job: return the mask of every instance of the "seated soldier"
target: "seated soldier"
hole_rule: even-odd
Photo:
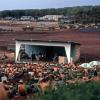
[[[18,92],[20,96],[26,96],[26,87],[24,82],[22,81],[24,80],[20,80],[19,83],[18,88]]]

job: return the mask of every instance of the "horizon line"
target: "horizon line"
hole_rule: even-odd
[[[92,7],[96,6],[100,6],[100,5],[95,5],[97,4],[93,5],[83,5],[73,6],[61,7],[57,7],[53,8],[55,7],[47,8],[20,8],[16,9],[18,8],[14,9],[8,9],[0,10],[0,12],[3,11],[7,11],[20,10],[37,10],[50,9],[55,9],[68,8],[81,7],[85,7],[94,6]]]

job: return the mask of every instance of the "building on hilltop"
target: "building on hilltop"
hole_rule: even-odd
[[[48,21],[58,21],[58,19],[63,17],[63,15],[46,15],[42,17],[37,18],[39,19],[37,20]]]

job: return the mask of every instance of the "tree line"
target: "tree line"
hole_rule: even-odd
[[[31,16],[35,18],[41,17],[47,15],[62,15],[69,16],[73,16],[77,19],[75,20],[81,20],[81,19],[85,21],[83,22],[88,21],[92,22],[90,21],[100,22],[100,6],[79,6],[77,7],[71,7],[59,8],[43,9],[33,9],[17,10],[8,10],[0,11],[0,18],[10,17],[19,18],[22,16]]]

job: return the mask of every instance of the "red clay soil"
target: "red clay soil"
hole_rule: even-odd
[[[72,41],[79,42],[81,45],[81,57],[84,56],[88,57],[86,58],[88,59],[97,60],[99,59],[100,61],[100,31],[93,31],[89,32],[88,30],[88,32],[84,31],[84,32],[81,30],[64,30],[66,31],[46,32],[20,32],[0,33],[0,46],[8,46],[10,44],[15,44],[15,40],[18,39],[32,39],[47,40],[52,40],[67,41]]]

